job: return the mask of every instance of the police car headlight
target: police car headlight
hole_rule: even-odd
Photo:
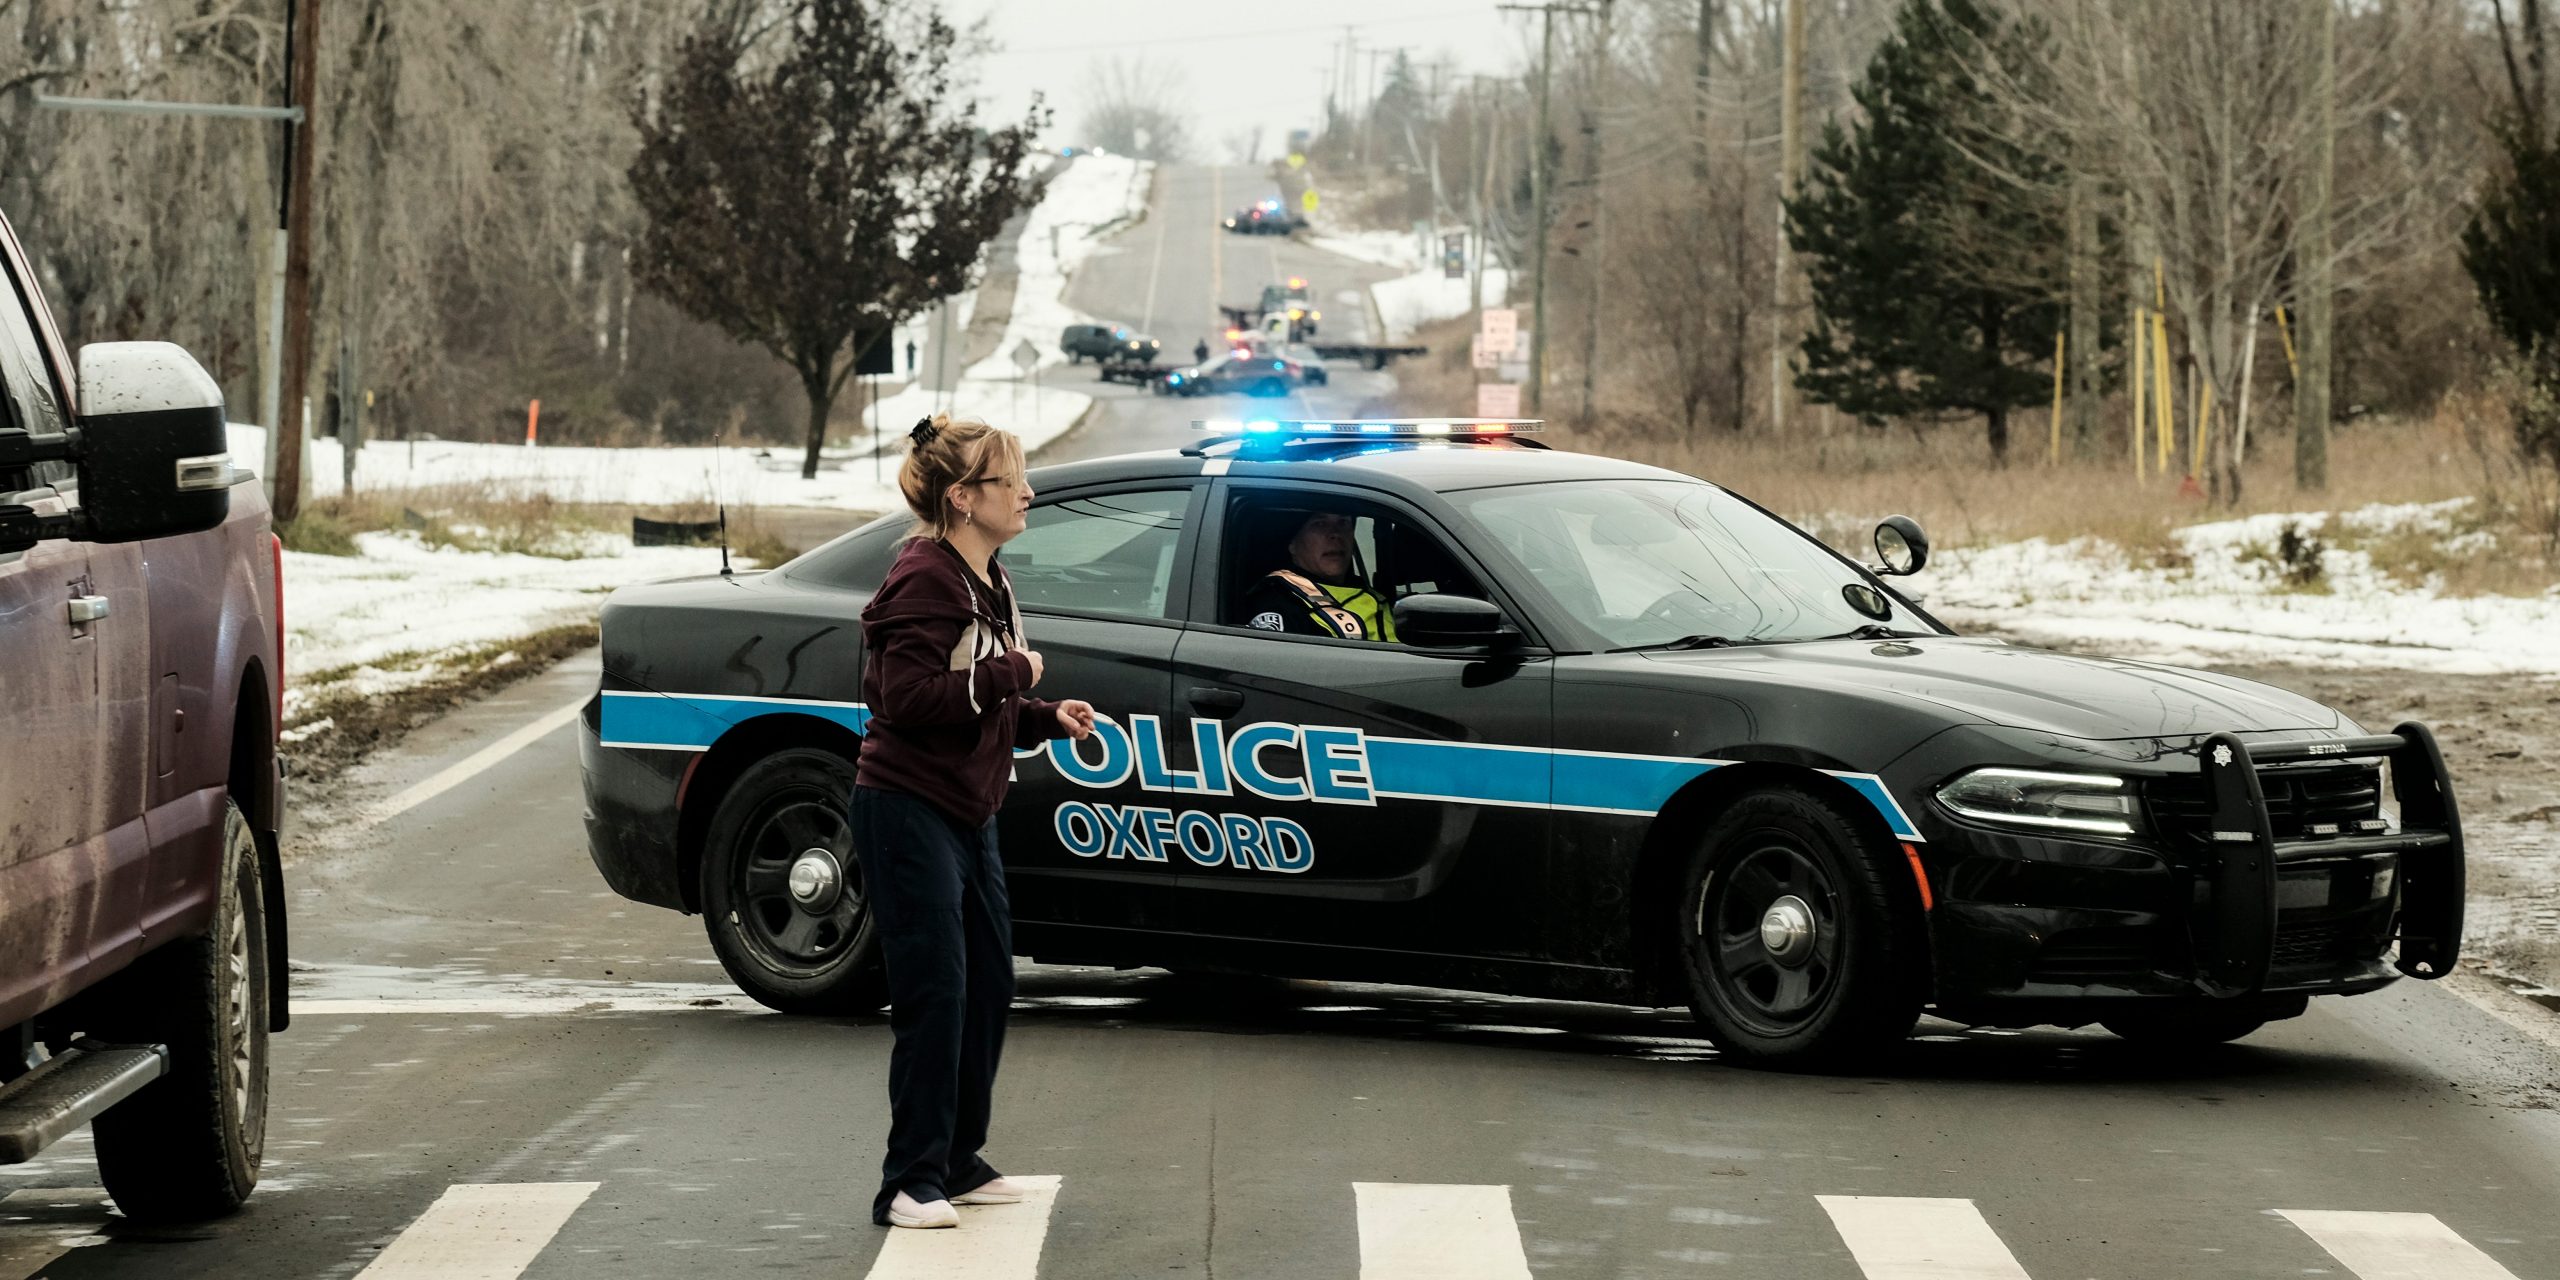
[[[2003,768],[1976,769],[1940,787],[1936,795],[1948,809],[1965,817],[1996,824],[2046,830],[2111,835],[2133,834],[2134,798],[2124,779],[2119,777]]]

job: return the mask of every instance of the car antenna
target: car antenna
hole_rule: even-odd
[[[730,549],[726,523],[725,504],[720,483],[721,471],[721,459],[720,450],[721,432],[715,429],[712,463],[712,475],[721,559],[720,575],[726,579],[734,576],[730,558]]]

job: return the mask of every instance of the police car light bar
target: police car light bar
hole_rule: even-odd
[[[1194,420],[1193,427],[1215,438],[1274,439],[1298,439],[1406,437],[1433,438],[1503,436],[1538,432],[1543,420],[1451,419],[1378,419],[1339,421],[1252,419],[1248,420]]]

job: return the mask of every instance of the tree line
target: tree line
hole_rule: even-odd
[[[1387,178],[1386,220],[1482,225],[1493,259],[1523,273],[1533,262],[1535,168],[1551,174],[1548,411],[1666,431],[1783,431],[1972,424],[1987,462],[2045,456],[2058,393],[2061,453],[2184,475],[2233,502],[2253,436],[2293,446],[2297,484],[2321,488],[2332,425],[2428,412],[2447,391],[2497,385],[2521,406],[2559,400],[2560,151],[2547,80],[2552,7],[2541,0],[1614,0],[1592,0],[1557,18],[1547,134],[1537,133],[1538,31],[1526,28],[1526,75],[1464,77],[1398,56],[1394,97],[1330,104],[1318,158]]]

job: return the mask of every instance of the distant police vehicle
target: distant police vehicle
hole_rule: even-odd
[[[1268,198],[1237,211],[1223,220],[1222,225],[1228,232],[1252,235],[1288,235],[1301,224],[1278,198]]]
[[[1002,552],[1048,670],[1041,693],[1090,699],[1107,717],[1090,739],[1021,752],[1001,825],[1019,953],[1041,960],[1408,983],[1691,1009],[1728,1057],[1789,1065],[1852,1059],[1904,1037],[1924,1009],[1977,1025],[2102,1024],[2126,1037],[2192,1044],[2238,1037],[2322,994],[2353,994],[2453,968],[2462,924],[2463,848],[2452,790],[2430,733],[2416,723],[2371,735],[2333,710],[2270,686],[2173,667],[2060,654],[1952,634],[1891,582],[1926,561],[1926,537],[1902,516],[1876,530],[1877,568],[1856,563],[1727,489],[1670,471],[1538,447],[1515,423],[1232,423],[1194,448],[1042,468],[1028,528]],[[910,523],[893,514],[769,572],[624,587],[604,607],[602,686],[582,718],[592,856],[613,888],[633,900],[703,915],[717,956],[747,993],[777,1009],[820,1012],[879,1004],[878,947],[844,813],[866,711],[857,613]],[[1348,520],[1355,568],[1392,617],[1392,643],[1269,630],[1247,605],[1309,515]]]
[[[1257,347],[1246,347],[1212,359],[1209,363],[1171,372],[1159,386],[1168,394],[1187,396],[1236,393],[1270,397],[1284,396],[1299,387],[1324,384],[1327,380],[1322,366]]]

